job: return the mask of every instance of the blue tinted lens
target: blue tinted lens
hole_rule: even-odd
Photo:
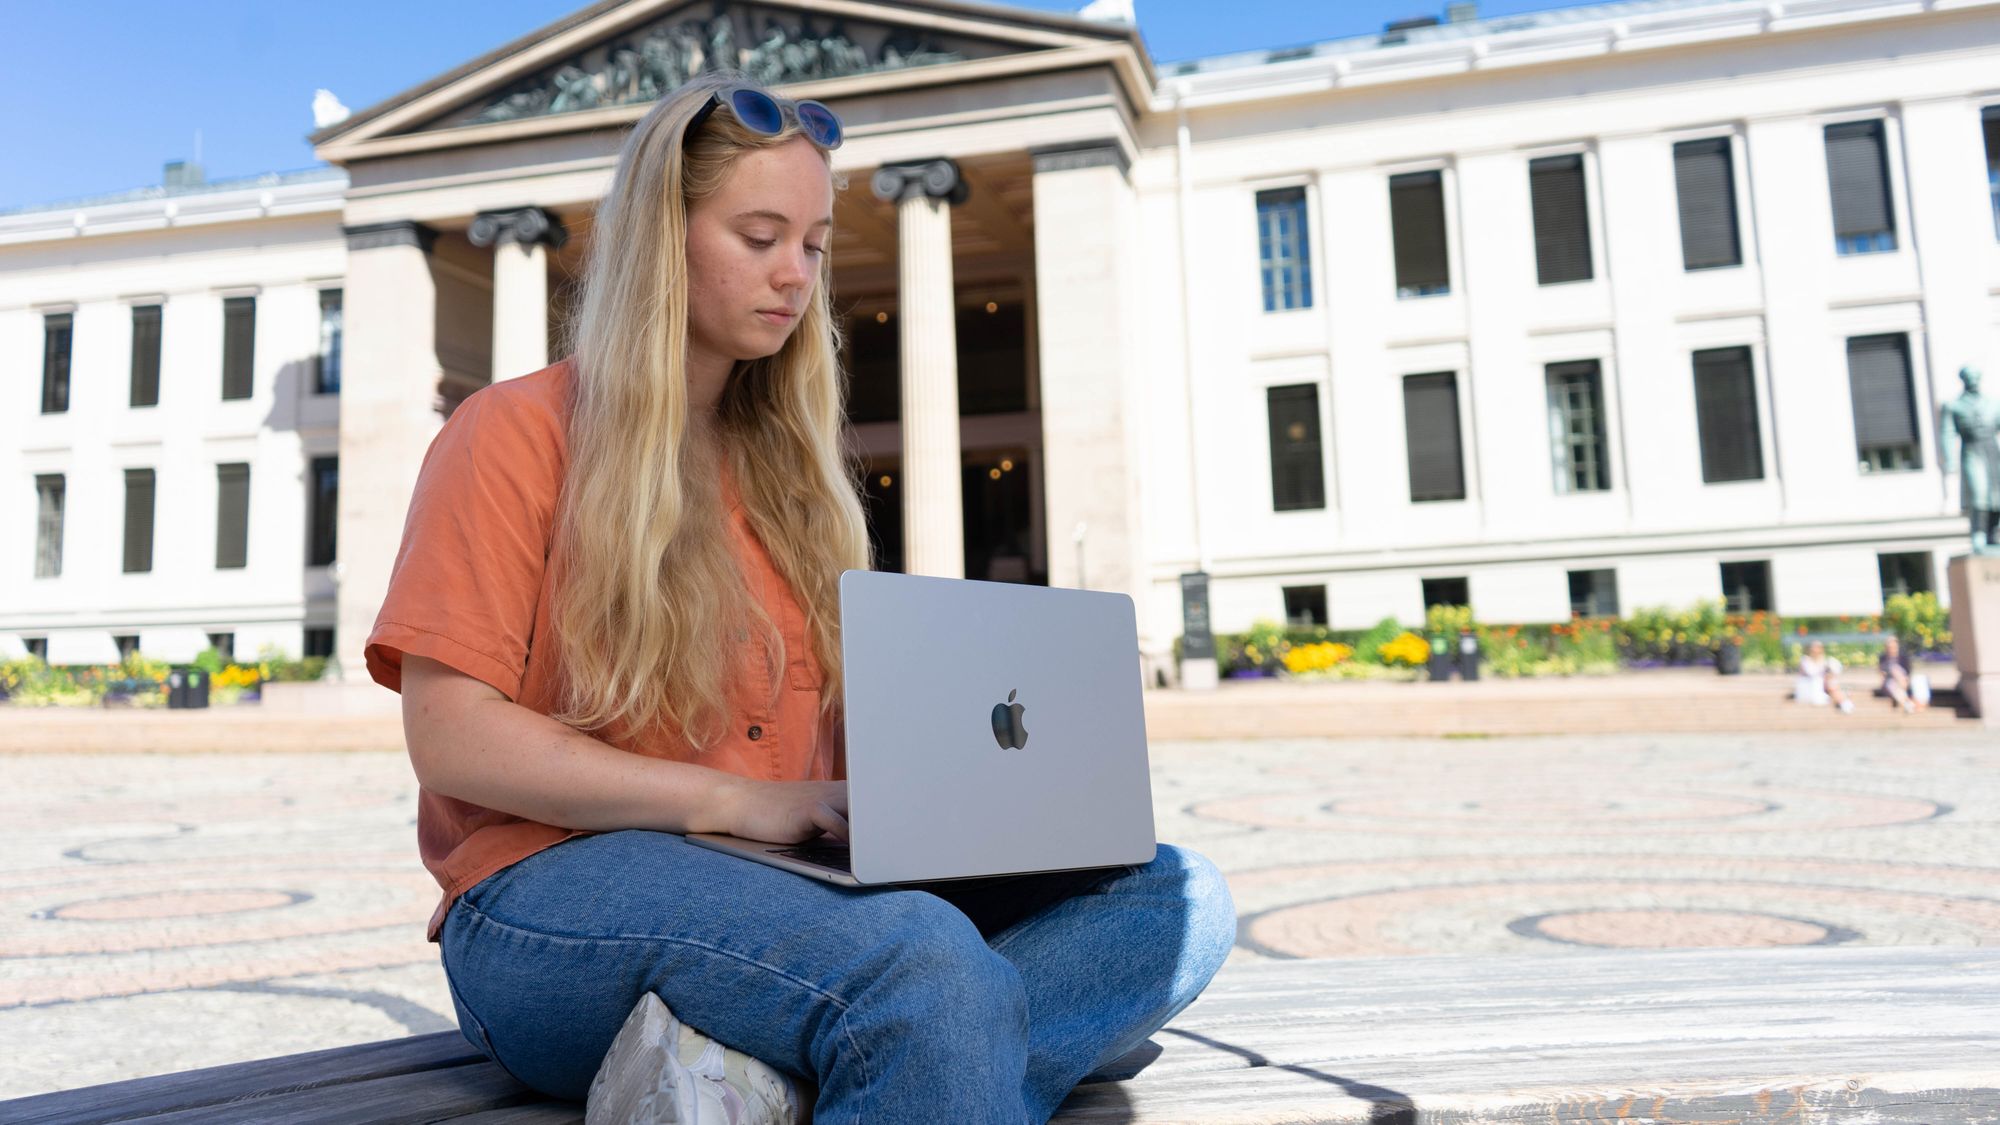
[[[805,101],[797,104],[796,110],[802,129],[815,143],[828,148],[838,147],[842,138],[842,129],[838,118],[824,105],[815,101]]]
[[[781,131],[783,119],[778,105],[771,97],[759,91],[746,89],[734,91],[731,95],[731,107],[739,121],[751,130],[768,135],[774,135]]]

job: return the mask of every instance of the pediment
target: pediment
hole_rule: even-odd
[[[787,4],[721,0],[630,0],[596,5],[315,134],[309,139],[331,158],[360,155],[384,141],[421,142],[425,136],[533,121],[540,128],[558,128],[565,118],[585,128],[581,115],[649,104],[697,74],[727,67],[772,87],[884,75],[1068,47],[1139,41],[1134,29],[1037,12],[935,0],[793,0]]]

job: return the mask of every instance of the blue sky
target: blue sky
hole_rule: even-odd
[[[167,161],[195,158],[195,132],[201,133],[201,162],[212,180],[318,166],[305,138],[313,128],[310,106],[315,88],[325,87],[357,111],[584,7],[590,0],[349,0],[338,4],[272,0],[202,0],[197,4],[166,4],[153,0],[82,0],[68,4],[8,5],[8,33],[0,39],[0,155],[0,210],[158,184]],[[1135,0],[1139,26],[1156,60],[1164,62],[1371,33],[1391,20],[1444,13],[1441,0],[1180,0]],[[1483,18],[1572,5],[1558,0],[1483,0]],[[1019,0],[1018,6],[1071,13],[1084,1]]]

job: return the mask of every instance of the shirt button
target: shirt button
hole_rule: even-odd
[[[757,740],[761,738],[762,733],[762,729],[760,725],[752,725],[748,728],[747,735],[752,740]]]

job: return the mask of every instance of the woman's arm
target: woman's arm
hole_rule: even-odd
[[[715,768],[627,753],[511,701],[488,684],[428,658],[404,654],[401,704],[412,765],[422,786],[434,792],[546,824],[598,832],[635,828],[679,833],[728,833],[736,818],[732,809],[749,780]]]

